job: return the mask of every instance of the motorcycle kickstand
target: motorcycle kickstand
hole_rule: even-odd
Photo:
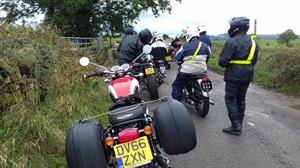
[[[160,154],[158,155],[157,156],[157,160],[159,165],[163,168],[171,168],[171,166],[169,164],[169,159],[165,157]]]

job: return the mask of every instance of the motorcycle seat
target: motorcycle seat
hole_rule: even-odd
[[[139,105],[135,106],[131,106],[127,107],[126,106],[121,108],[115,109],[117,110],[110,111],[108,116],[110,124],[114,125],[120,123],[131,120],[136,119],[143,118],[146,111],[146,109],[144,105]]]

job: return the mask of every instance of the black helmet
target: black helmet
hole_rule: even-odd
[[[249,28],[250,22],[249,24],[249,19],[246,17],[236,17],[232,18],[229,22],[230,26],[230,30],[229,28],[228,33],[230,37],[234,37],[236,35],[241,32],[247,32]]]
[[[127,28],[125,31],[125,35],[133,35],[137,33],[131,28]]]
[[[152,34],[149,29],[144,29],[140,31],[139,36],[140,40],[145,44],[149,44],[152,38]]]

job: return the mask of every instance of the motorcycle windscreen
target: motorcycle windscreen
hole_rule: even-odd
[[[132,77],[123,77],[121,78],[120,78],[113,80],[109,86],[109,92],[113,95],[115,99],[122,97],[126,97],[130,95],[134,94],[135,89],[138,88],[138,81]]]

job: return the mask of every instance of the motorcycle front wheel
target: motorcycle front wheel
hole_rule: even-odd
[[[209,97],[203,97],[195,104],[195,108],[198,115],[203,118],[206,117],[209,111],[209,107],[210,105],[209,101]]]

